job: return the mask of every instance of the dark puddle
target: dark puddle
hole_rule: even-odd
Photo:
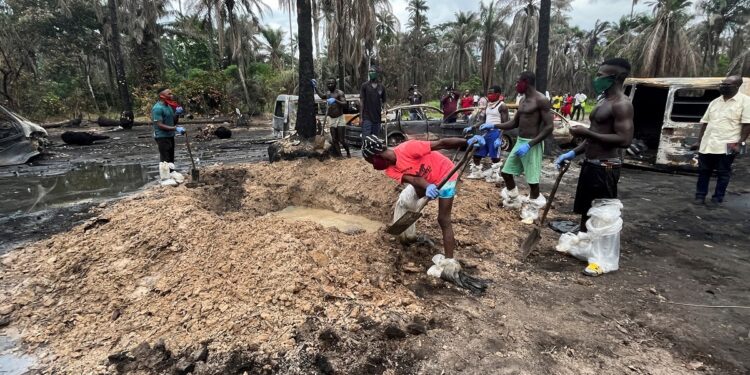
[[[115,165],[96,163],[76,164],[71,170],[61,174],[39,175],[24,175],[17,177],[0,177],[0,250],[0,254],[22,242],[42,238],[47,235],[64,230],[88,218],[87,212],[90,207],[101,202],[120,197],[138,190],[151,181],[155,181],[158,171],[155,167],[150,167],[139,164]]]

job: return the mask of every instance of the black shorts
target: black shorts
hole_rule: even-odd
[[[574,205],[574,212],[580,214],[586,214],[591,207],[594,199],[613,199],[617,198],[617,186],[620,176],[620,165],[608,167],[588,162],[584,162],[581,168],[581,172],[577,187]]]
[[[162,138],[155,138],[156,144],[157,142],[160,158],[160,162],[167,162],[172,163],[174,162],[175,146],[175,142],[174,137],[166,137]]]

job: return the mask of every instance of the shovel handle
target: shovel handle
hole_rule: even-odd
[[[551,190],[549,198],[546,204],[542,215],[539,224],[540,226],[543,225],[546,220],[547,214],[550,208],[559,185],[564,174],[568,169],[570,165],[570,161],[566,161],[561,168],[554,185],[552,190]]]
[[[190,157],[193,170],[195,170],[196,169],[194,160],[191,149],[188,137],[187,131],[185,131],[184,134],[187,150]]]

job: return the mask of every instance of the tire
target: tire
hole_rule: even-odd
[[[515,143],[515,140],[510,136],[506,134],[503,134],[501,140],[502,138],[502,142],[500,147],[501,151],[507,152],[511,151]]]
[[[391,134],[388,138],[387,142],[387,146],[396,146],[402,143],[406,140],[404,136],[401,134],[395,133],[397,134]]]

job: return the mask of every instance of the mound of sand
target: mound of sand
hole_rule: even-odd
[[[361,160],[319,161],[308,160],[282,163],[219,167],[201,173],[205,185],[193,189],[156,187],[102,209],[98,217],[87,224],[6,255],[2,261],[2,305],[12,308],[12,325],[20,330],[25,346],[42,354],[41,363],[53,370],[65,373],[103,373],[135,371],[153,372],[156,367],[138,368],[138,351],[148,351],[150,342],[162,351],[163,366],[178,366],[179,354],[207,348],[213,358],[242,349],[266,355],[294,350],[302,328],[311,321],[341,332],[357,332],[368,325],[386,323],[396,317],[406,322],[429,313],[428,309],[399,276],[405,271],[423,273],[429,265],[429,253],[415,265],[403,260],[404,249],[387,233],[344,232],[309,222],[286,221],[271,214],[291,205],[323,208],[388,223],[392,206],[401,188]],[[474,184],[465,196],[459,192],[454,211],[457,238],[461,247],[491,249],[516,245],[517,233],[504,227],[518,223],[514,213],[483,212],[497,201],[497,189],[489,184]],[[435,204],[428,206],[420,228],[438,241]],[[477,229],[487,230],[486,235],[475,236]]]

